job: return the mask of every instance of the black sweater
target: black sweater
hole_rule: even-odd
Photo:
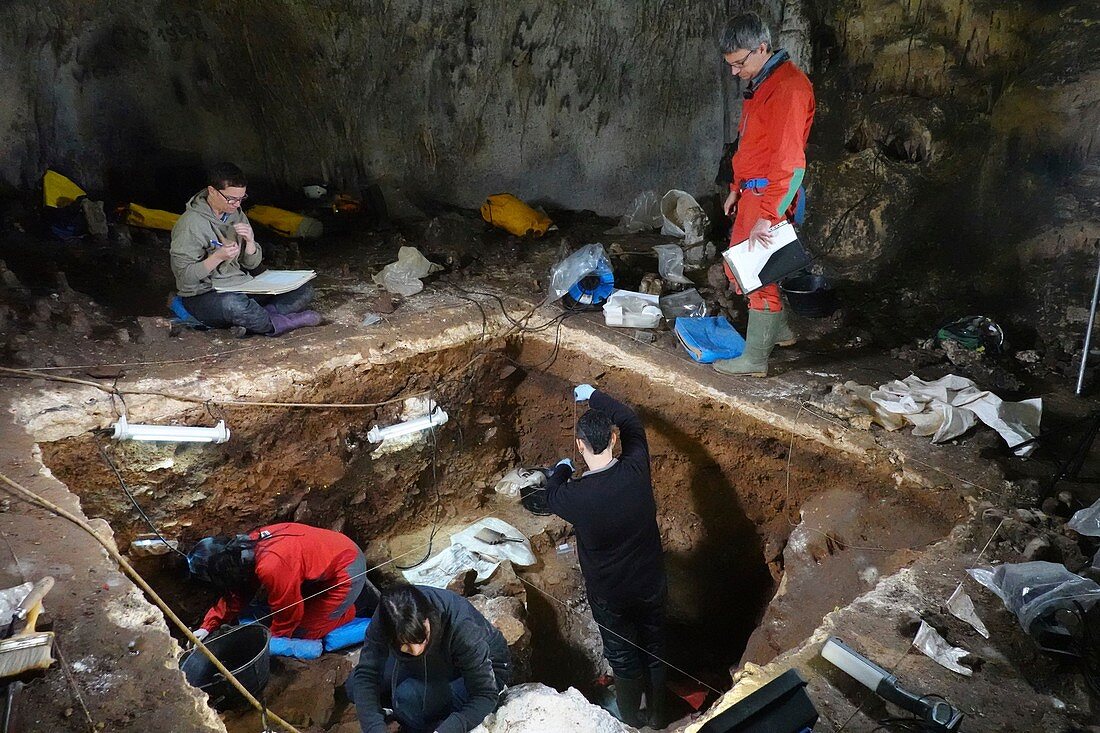
[[[387,659],[392,655],[397,659],[392,679],[394,687],[407,677],[412,676],[450,681],[462,676],[469,699],[461,709],[454,712],[437,726],[437,733],[463,733],[476,727],[496,707],[502,684],[511,680],[511,656],[506,642],[500,632],[464,598],[450,591],[424,586],[417,586],[427,597],[433,609],[428,646],[419,657],[391,651],[375,624],[368,627],[358,664],[349,677],[347,688],[356,709],[362,733],[385,733],[386,725],[383,717],[381,684]]]
[[[590,398],[589,407],[605,412],[619,429],[621,456],[605,469],[586,473],[574,481],[567,466],[557,466],[547,483],[547,499],[550,510],[572,524],[577,534],[580,563],[589,596],[619,604],[652,597],[664,586],[665,579],[650,471],[648,446],[643,425],[633,410],[597,389]]]

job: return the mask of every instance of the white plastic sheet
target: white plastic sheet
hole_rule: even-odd
[[[503,560],[524,567],[534,565],[537,561],[529,541],[519,530],[503,521],[492,517],[486,517],[451,535],[451,545],[417,567],[402,572],[410,583],[445,588],[454,578],[471,570],[476,572],[475,582],[480,583],[490,578]],[[482,528],[488,528],[519,541],[490,545],[474,537]]]
[[[943,442],[962,435],[979,420],[999,433],[1009,446],[1015,446],[1038,435],[1042,410],[1042,400],[1038,398],[1017,402],[1005,402],[991,392],[979,389],[972,380],[952,374],[929,383],[912,375],[903,380],[895,380],[882,385],[867,396],[876,407],[872,408],[878,418],[883,412],[891,416],[902,416],[904,420],[914,425],[914,435],[931,435],[933,442]],[[1015,450],[1016,454],[1026,458],[1037,447],[1032,443]],[[881,423],[890,429],[889,422],[896,422],[896,417],[892,420],[884,419]]]
[[[967,650],[952,646],[932,627],[922,620],[921,625],[913,642],[914,646],[923,653],[947,669],[968,677],[972,676],[973,672],[970,668],[963,666],[959,661],[968,654]]]
[[[444,269],[439,265],[431,262],[424,257],[417,248],[404,246],[399,249],[397,261],[387,265],[378,273],[373,276],[373,281],[382,286],[389,292],[408,297],[421,291],[424,286],[421,279],[429,274]]]
[[[1083,535],[1096,537],[1100,537],[1100,500],[1087,508],[1077,511],[1069,521],[1066,526]]]

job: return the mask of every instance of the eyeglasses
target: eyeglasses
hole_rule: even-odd
[[[214,189],[225,199],[228,204],[240,204],[249,197],[245,194],[239,197],[233,196],[229,196],[220,190]]]
[[[728,62],[728,64],[733,71],[740,71],[751,56],[760,50],[757,48],[747,53],[743,58],[736,62]]]

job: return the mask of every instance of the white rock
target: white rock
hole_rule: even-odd
[[[560,693],[540,683],[529,683],[510,688],[505,692],[501,706],[480,725],[473,729],[472,733],[555,733],[567,731],[583,731],[587,733],[626,733],[633,730],[617,720],[606,711],[588,702],[578,690],[572,688]]]

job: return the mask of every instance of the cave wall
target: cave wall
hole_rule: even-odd
[[[715,40],[728,12],[748,3],[728,1],[618,3],[610,0],[586,3],[491,0],[480,3],[358,0],[242,0],[235,3],[119,0],[8,1],[0,11],[0,186],[32,187],[47,166],[57,167],[90,188],[147,200],[176,172],[187,174],[223,158],[239,162],[255,179],[293,188],[314,177],[349,186],[382,177],[396,178],[435,198],[466,206],[478,205],[487,194],[505,190],[548,204],[615,215],[644,188],[709,191],[729,114],[722,111],[731,94]],[[770,0],[765,9],[800,56],[808,49],[802,2]]]
[[[1100,164],[1100,9],[1095,3],[969,0],[819,0],[810,4],[819,110],[810,150],[808,237],[834,274],[892,302],[895,317],[932,332],[941,322],[972,313],[984,313],[1010,327],[1009,336],[1017,346],[1045,346],[1069,356],[1081,349],[1083,311],[1091,295],[1100,222],[1097,187]]]

